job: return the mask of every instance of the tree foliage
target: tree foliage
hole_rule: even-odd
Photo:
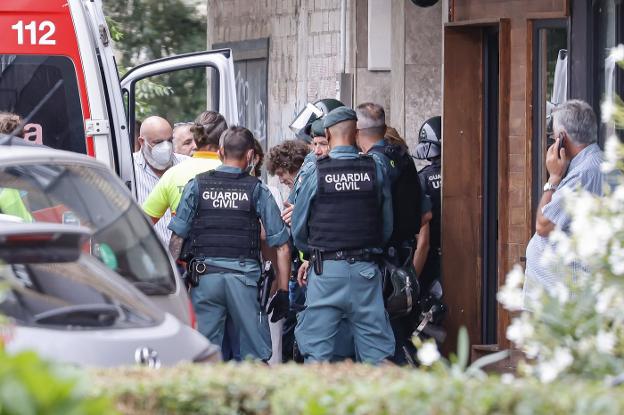
[[[108,0],[103,4],[118,55],[118,65],[122,75],[135,66],[156,59],[184,53],[206,50],[206,18],[197,13],[195,8],[180,0]],[[206,78],[204,69],[195,69],[151,77],[137,83],[137,109],[136,114],[139,119],[149,115],[160,115],[172,122],[193,120],[197,114],[206,108]]]

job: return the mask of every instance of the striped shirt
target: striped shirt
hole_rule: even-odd
[[[603,161],[603,153],[595,142],[584,149],[571,160],[567,173],[552,196],[551,201],[543,207],[542,213],[546,219],[553,223],[564,232],[568,233],[571,225],[571,218],[566,210],[564,194],[560,190],[565,188],[573,190],[579,187],[598,195],[602,195],[605,182],[605,177],[600,168]],[[543,254],[548,246],[554,247],[547,237],[543,237],[535,233],[527,246],[526,255],[526,276],[524,286],[524,304],[528,304],[528,297],[535,295],[537,288],[541,286],[547,290],[553,289],[556,283],[562,281],[562,273],[543,262]],[[571,265],[573,273],[579,269],[580,264],[576,263]]]
[[[141,151],[133,153],[137,198],[138,203],[142,206],[145,201],[160,179],[147,163]],[[171,231],[167,227],[171,218],[171,212],[168,210],[156,224],[155,229],[158,235],[165,245],[168,246],[171,235]],[[190,159],[190,157],[180,154],[174,153],[173,162],[173,166],[185,160]]]

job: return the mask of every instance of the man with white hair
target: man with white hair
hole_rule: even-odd
[[[597,195],[602,195],[605,178],[600,169],[603,159],[603,154],[597,144],[597,120],[593,109],[585,102],[578,100],[570,100],[556,107],[552,112],[555,143],[549,147],[546,157],[546,168],[550,176],[543,189],[543,193],[536,212],[536,232],[528,244],[526,252],[526,276],[524,286],[524,303],[527,308],[531,305],[528,300],[536,295],[540,288],[551,290],[561,281],[563,277],[542,260],[545,250],[550,243],[549,234],[557,227],[565,232],[569,231],[571,219],[566,209],[563,189],[575,190],[580,187]]]

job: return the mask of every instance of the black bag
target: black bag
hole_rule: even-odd
[[[391,319],[408,315],[417,307],[420,293],[420,289],[416,273],[410,257],[403,266],[398,266],[384,258],[381,262],[380,266],[383,274],[383,290],[385,307]]]

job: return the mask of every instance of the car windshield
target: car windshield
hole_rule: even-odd
[[[169,258],[149,222],[123,185],[106,169],[78,165],[80,164],[48,164],[26,165],[0,167],[0,214],[16,216],[27,222],[46,222],[83,225],[93,230],[93,236],[83,248],[83,252],[91,254],[129,281],[147,295],[162,295],[176,292],[175,279]]]
[[[20,325],[61,326],[66,329],[110,328],[132,328],[150,326],[158,323],[162,318],[135,293],[130,292],[127,286],[118,284],[102,271],[102,265],[84,256],[76,262],[62,263],[27,264],[0,265],[0,281],[4,287],[3,292],[3,299],[0,303],[0,312],[12,318]]]

